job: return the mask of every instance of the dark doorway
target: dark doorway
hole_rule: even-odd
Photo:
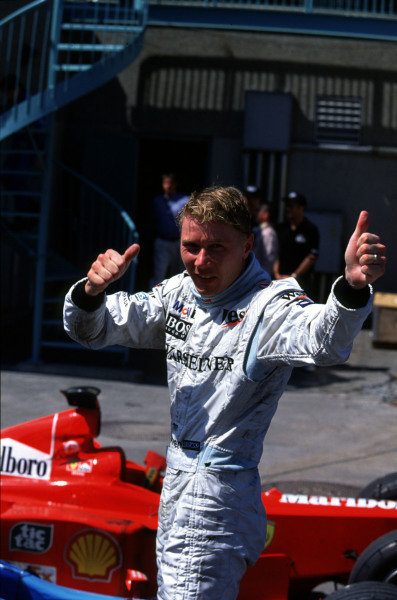
[[[165,172],[172,172],[177,175],[179,182],[179,191],[188,194],[195,190],[203,189],[207,184],[207,163],[209,148],[209,140],[200,140],[196,141],[158,138],[140,139],[139,148],[137,178],[137,193],[135,207],[135,220],[140,235],[141,249],[137,272],[136,289],[147,289],[152,272],[153,256],[153,233],[151,229],[151,207],[153,198],[162,193],[161,182],[161,175]]]

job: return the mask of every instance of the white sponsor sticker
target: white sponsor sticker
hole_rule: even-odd
[[[24,571],[28,570],[30,572],[44,580],[56,584],[57,578],[57,570],[54,566],[39,565],[35,565],[21,562],[13,561],[8,561],[13,565],[18,568]]]
[[[37,553],[44,553],[52,546],[53,530],[53,525],[48,525],[37,523],[23,522],[19,522],[11,529],[10,536],[10,551],[16,550],[19,551]]]
[[[34,479],[49,480],[51,475],[52,461],[52,456],[37,449],[17,441],[11,438],[5,438],[1,440],[1,474],[6,475]]]
[[[331,497],[310,495],[288,494],[282,494],[280,501],[281,503],[305,505],[342,507],[349,508],[380,508],[386,510],[390,510],[397,509],[397,501],[391,500],[380,500],[359,498]]]

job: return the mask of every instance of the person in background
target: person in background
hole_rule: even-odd
[[[268,204],[261,204],[256,214],[256,219],[257,225],[253,230],[255,238],[254,240],[253,251],[261,267],[265,270],[272,276],[274,271],[274,265],[278,255],[278,238],[275,230],[271,223],[271,212]]]
[[[246,186],[243,196],[248,208],[249,213],[251,218],[251,226],[254,227],[257,225],[256,217],[262,202],[262,195],[260,190],[255,186]]]
[[[284,199],[287,220],[279,225],[277,232],[279,245],[279,255],[274,266],[274,277],[278,280],[293,276],[309,294],[313,292],[313,280],[314,266],[319,254],[319,232],[316,226],[306,218],[304,213],[307,206],[307,202],[305,196],[292,190]]]
[[[183,268],[183,264],[180,257],[180,250],[179,246],[180,232],[176,219],[177,215],[188,200],[188,196],[177,191],[178,185],[178,181],[176,175],[170,171],[162,174],[162,185],[163,193],[153,199],[154,238],[154,257],[153,276],[151,281],[152,285],[160,282],[167,277],[172,276],[180,272]]]

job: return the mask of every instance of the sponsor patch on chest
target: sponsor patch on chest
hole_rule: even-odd
[[[186,303],[182,301],[176,300],[174,304],[172,306],[172,310],[181,315],[184,319],[188,319],[190,320],[194,318],[196,310],[196,306],[193,304]]]
[[[231,371],[234,361],[231,357],[225,356],[208,356],[206,357],[195,354],[190,354],[189,352],[185,352],[166,343],[167,360],[176,362],[185,366],[189,369],[200,372],[213,371]]]
[[[170,335],[178,339],[185,340],[188,334],[192,324],[172,314],[168,314],[166,321],[165,331]]]
[[[222,318],[222,322],[221,326],[224,328],[234,326],[240,323],[244,318],[246,314],[246,310],[235,310],[223,309]]]

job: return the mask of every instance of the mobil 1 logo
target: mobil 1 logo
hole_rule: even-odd
[[[167,333],[174,337],[178,339],[185,340],[191,327],[191,323],[189,323],[182,319],[172,314],[168,314],[166,322],[166,326],[165,329]]]

